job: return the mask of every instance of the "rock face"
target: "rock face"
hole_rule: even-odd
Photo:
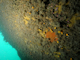
[[[78,0],[77,1],[76,3],[75,0],[71,1],[73,0],[49,0],[51,1],[47,0],[0,0],[0,30],[3,34],[5,38],[3,39],[5,40],[11,44],[18,52],[19,57],[20,55],[21,60],[67,60],[65,59],[69,60],[72,59],[76,60],[80,60],[80,46],[79,48],[80,42],[80,7],[79,9],[80,3],[79,5],[78,1],[79,3],[80,1]]]

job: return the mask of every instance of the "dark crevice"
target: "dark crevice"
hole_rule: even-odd
[[[59,51],[59,48],[57,48],[57,51]]]
[[[38,22],[41,22],[40,18],[39,20],[38,18]]]
[[[39,11],[37,13],[39,16]]]
[[[80,27],[80,21],[78,19],[76,22],[76,26]]]
[[[24,10],[24,12],[27,12],[27,10]]]
[[[80,55],[80,51],[78,51],[77,54]]]
[[[42,2],[43,0],[40,1]]]
[[[56,9],[53,9],[53,13],[55,10]]]
[[[45,4],[45,9],[47,9],[47,7],[50,2],[51,1],[47,0],[43,3]]]
[[[63,22],[60,22],[60,26],[62,29],[64,25],[68,25],[67,24],[65,21],[61,21]]]
[[[45,15],[41,14],[42,17],[45,17],[43,16]]]
[[[66,0],[66,4],[68,1],[69,0]]]
[[[61,0],[58,0],[58,4],[60,1]]]
[[[32,11],[29,12],[32,13]]]

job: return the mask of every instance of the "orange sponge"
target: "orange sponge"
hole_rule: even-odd
[[[49,31],[46,33],[46,38],[50,38],[49,42],[50,40],[50,42],[57,41],[58,40],[57,36],[55,32],[51,33],[53,32]]]

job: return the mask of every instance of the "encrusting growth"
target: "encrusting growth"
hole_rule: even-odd
[[[49,42],[50,40],[50,42],[57,41],[58,40],[57,36],[55,32],[51,33],[53,32],[48,31],[46,34],[46,38],[50,38]]]

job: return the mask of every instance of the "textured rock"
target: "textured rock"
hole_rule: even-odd
[[[80,2],[79,0],[77,0],[77,2],[75,2],[75,0],[57,0],[25,0],[1,0],[0,3],[0,30],[3,34],[4,36],[4,40],[5,40],[11,44],[18,52],[19,57],[20,55],[21,60],[67,60],[65,59],[69,60],[71,58],[75,60],[79,60],[80,59],[79,55],[80,57],[79,51],[80,53],[80,46],[79,48],[80,42],[80,10],[79,6],[80,4],[78,2]],[[46,33],[48,32],[55,32],[58,39],[56,41],[50,42],[49,39],[54,37],[55,35],[52,34],[50,38],[46,38]]]

